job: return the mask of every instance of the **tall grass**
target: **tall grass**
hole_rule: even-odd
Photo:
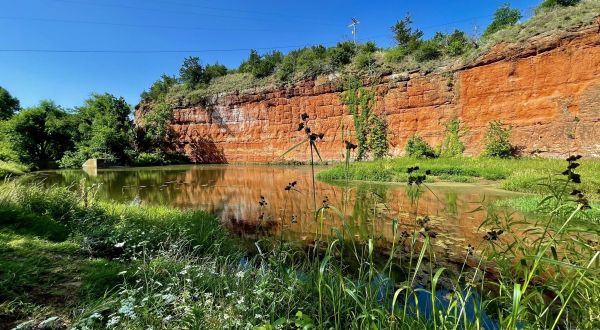
[[[215,219],[203,213],[168,209],[107,204],[65,188],[45,188],[14,182],[0,186],[0,208],[29,215],[32,221],[54,221],[69,235],[53,239],[40,234],[24,221],[19,229],[13,221],[0,224],[0,243],[2,272],[14,278],[27,274],[26,281],[0,284],[0,296],[11,298],[0,306],[0,312],[14,316],[14,325],[24,321],[36,326],[47,320],[75,328],[174,328],[273,329],[277,328],[390,329],[430,328],[437,329],[595,328],[599,326],[600,281],[598,263],[598,230],[572,221],[578,214],[588,212],[589,205],[577,182],[581,179],[576,160],[571,160],[566,171],[547,184],[548,217],[544,221],[531,222],[490,210],[480,229],[481,241],[465,243],[461,264],[449,263],[436,247],[439,233],[433,230],[428,217],[414,215],[414,225],[402,226],[398,220],[389,222],[394,239],[384,250],[378,237],[357,238],[342,210],[325,199],[315,214],[315,221],[326,222],[340,216],[345,224],[324,235],[322,227],[310,247],[298,249],[281,240],[257,237],[250,245],[261,249],[244,249],[227,234]],[[422,165],[405,171],[411,204],[418,210],[420,198],[433,171]],[[79,278],[84,282],[74,293],[62,290],[56,294],[69,298],[70,304],[58,303],[28,292],[51,290],[52,285]],[[46,259],[34,263],[34,256],[26,254],[22,244],[32,247]],[[47,269],[67,268],[58,279],[43,272]],[[373,211],[370,223],[381,222],[378,213]],[[380,201],[374,198],[363,201],[374,205]],[[284,218],[293,215],[279,209]],[[17,268],[18,260],[27,262]]]
[[[20,164],[17,163],[4,161],[0,160],[0,179],[22,175],[28,172],[30,170],[27,166]]]
[[[502,159],[478,157],[474,158],[468,157],[428,159],[418,159],[403,157],[395,159],[361,162],[356,162],[349,165],[341,164],[319,173],[318,178],[324,180],[355,180],[393,182],[406,182],[408,178],[406,171],[408,168],[418,164],[430,170],[431,174],[430,181],[440,180],[447,181],[465,182],[480,180],[497,181],[502,188],[513,191],[526,192],[542,194],[548,191],[546,184],[548,177],[562,171],[564,160],[536,158]],[[581,174],[584,179],[579,188],[596,197],[600,186],[600,178],[595,174],[600,172],[600,161],[593,159],[582,160]]]

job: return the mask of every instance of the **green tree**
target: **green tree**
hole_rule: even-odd
[[[398,21],[393,25],[391,29],[394,35],[397,46],[406,48],[410,50],[415,50],[418,46],[423,36],[423,32],[419,29],[413,30],[411,26],[413,22],[410,16],[407,16],[403,19]]]
[[[18,99],[12,96],[7,90],[0,86],[0,120],[5,120],[13,116],[14,113],[18,111],[20,107],[20,103]]]
[[[226,66],[223,65],[218,63],[217,63],[210,65],[210,64],[205,67],[205,83],[210,83],[213,79],[226,75],[228,71]]]
[[[74,147],[73,138],[73,133],[76,125],[73,115],[68,113],[51,101],[42,101],[38,106],[25,109],[21,111],[10,119],[8,129],[12,145],[19,157],[19,161],[30,164],[39,169],[47,168],[62,157],[64,153],[70,150]]]
[[[277,51],[260,56],[256,50],[251,50],[250,54],[248,59],[241,64],[238,70],[240,72],[251,73],[254,77],[261,78],[266,77],[270,75],[274,72],[276,67],[283,61],[283,55],[281,52]]]
[[[185,58],[183,63],[179,71],[180,77],[180,81],[190,88],[195,88],[200,84],[205,82],[205,71],[200,62],[200,58],[191,56],[186,58]]]
[[[126,158],[126,151],[131,148],[133,139],[133,121],[130,119],[131,109],[122,96],[118,98],[110,94],[106,93],[104,94],[93,94],[90,98],[86,100],[83,106],[77,109],[78,123],[78,135],[77,152],[85,157],[79,158],[105,158],[123,162]]]
[[[486,29],[483,34],[484,37],[490,36],[496,32],[501,30],[507,27],[515,25],[522,17],[521,12],[515,8],[511,8],[507,3],[501,7],[495,12],[493,21]]]
[[[175,77],[163,74],[160,79],[154,82],[148,91],[144,91],[141,95],[142,100],[150,102],[151,101],[159,101],[164,99],[168,92],[171,87],[177,83],[177,79]]]
[[[514,148],[510,142],[510,138],[512,127],[503,128],[503,123],[497,120],[489,123],[488,128],[484,136],[484,148],[483,155],[488,157],[509,158],[514,154]]]
[[[162,147],[166,137],[167,137],[169,130],[169,125],[172,119],[172,109],[171,105],[165,102],[161,102],[153,105],[151,109],[142,115],[142,125],[144,129],[144,135],[151,148],[158,150]]]

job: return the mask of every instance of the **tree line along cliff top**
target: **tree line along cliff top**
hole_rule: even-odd
[[[421,30],[413,26],[410,16],[406,16],[391,27],[396,46],[389,48],[380,48],[373,42],[358,44],[346,40],[331,47],[320,45],[294,50],[285,55],[278,51],[261,54],[253,50],[237,69],[231,69],[217,63],[204,65],[198,57],[189,57],[185,59],[178,76],[164,74],[146,91],[142,93],[141,105],[144,109],[190,106],[201,104],[209,97],[225,93],[237,92],[259,88],[271,88],[284,87],[298,81],[315,79],[320,76],[336,79],[350,76],[379,77],[395,73],[420,71],[425,72],[446,71],[472,65],[477,62],[497,44],[524,44],[533,38],[573,31],[600,25],[600,0],[545,0],[525,22],[522,13],[506,5],[498,9],[491,24],[479,35],[471,35],[459,30],[448,33],[437,32],[432,38],[425,39]]]

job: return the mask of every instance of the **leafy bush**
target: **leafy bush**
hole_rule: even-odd
[[[338,43],[335,47],[332,47],[327,50],[327,56],[332,67],[337,69],[352,62],[352,58],[356,55],[356,45],[353,43],[348,41],[346,42],[342,42]]]
[[[454,30],[454,32],[447,37],[446,53],[451,56],[458,56],[464,54],[465,52],[473,47],[473,43],[465,33],[465,32],[458,30]]]
[[[256,50],[251,50],[250,54],[248,59],[241,64],[238,71],[244,73],[251,73],[254,77],[259,78],[266,77],[270,75],[274,72],[277,65],[283,61],[283,56],[281,52],[277,51],[263,55],[259,55]]]
[[[373,68],[376,62],[375,58],[373,54],[374,53],[361,52],[354,58],[354,62],[356,66],[359,70],[367,70]]]
[[[185,155],[166,153],[158,151],[159,152],[141,152],[137,154],[132,155],[130,161],[129,165],[136,166],[161,166],[181,164],[189,164],[190,162],[189,158]]]
[[[387,49],[384,53],[384,57],[386,61],[393,63],[401,62],[408,54],[407,50],[405,48],[401,47],[395,47]]]
[[[486,29],[483,34],[483,37],[491,36],[490,35],[507,27],[515,25],[522,17],[522,16],[519,10],[515,8],[511,8],[507,3],[501,7],[495,12],[493,21]]]
[[[65,152],[62,158],[58,162],[59,168],[81,168],[82,166],[90,157],[89,153],[85,152],[81,150],[75,151],[69,151]]]
[[[444,139],[440,147],[440,151],[439,153],[440,157],[453,157],[462,155],[464,151],[465,147],[460,138],[466,133],[465,129],[461,130],[460,126],[461,122],[459,118],[454,118],[445,123],[445,130]]]
[[[217,63],[212,65],[210,64],[206,65],[205,70],[205,77],[204,79],[205,83],[208,83],[214,79],[225,75],[229,72],[228,71],[227,67],[221,64]]]
[[[371,120],[371,130],[369,136],[369,149],[371,150],[372,154],[375,159],[379,159],[383,158],[387,155],[388,151],[387,127],[387,123],[384,117],[380,116],[374,116]]]
[[[148,111],[142,115],[141,122],[144,131],[145,139],[151,148],[161,148],[168,134],[169,128],[172,118],[172,106],[165,102],[160,102],[152,105],[149,111]]]
[[[511,127],[505,128],[502,127],[502,123],[497,120],[489,123],[488,129],[484,136],[484,143],[485,145],[483,155],[491,157],[507,158],[512,156],[514,149],[510,142]]]
[[[567,7],[568,6],[574,6],[580,3],[582,1],[580,0],[544,0],[540,6],[538,7],[541,8],[551,8],[559,6]]]
[[[422,41],[414,53],[415,59],[420,62],[430,61],[437,59],[442,56],[442,47],[437,39]]]
[[[421,137],[417,134],[413,134],[408,140],[405,149],[406,155],[410,157],[421,158],[436,158],[437,156],[433,148]]]
[[[142,92],[141,96],[142,100],[147,101],[158,101],[163,100],[168,93],[170,88],[176,84],[177,84],[177,80],[175,77],[163,74],[160,79],[154,82],[148,91]]]

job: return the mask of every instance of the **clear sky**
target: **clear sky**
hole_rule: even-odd
[[[352,16],[360,19],[357,36],[360,41],[375,40],[380,47],[392,45],[390,26],[408,13],[413,17],[414,26],[423,30],[428,37],[437,31],[448,31],[459,28],[473,34],[475,30],[482,31],[489,23],[496,8],[508,1],[504,0],[364,1],[321,1],[305,0],[300,1],[194,0],[0,0],[0,85],[21,100],[23,107],[35,105],[42,99],[50,99],[67,108],[78,106],[93,92],[107,92],[124,97],[132,106],[139,101],[139,94],[163,73],[176,74],[184,57],[191,55],[199,56],[204,63],[218,62],[234,68],[247,56],[250,48],[256,48],[262,53],[274,48],[286,52],[293,48],[317,44],[331,45],[352,38],[348,25]],[[510,5],[521,9],[527,17],[541,0],[513,0]],[[8,50],[109,51],[105,52],[13,52]],[[168,51],[161,53],[116,53],[110,51]]]

